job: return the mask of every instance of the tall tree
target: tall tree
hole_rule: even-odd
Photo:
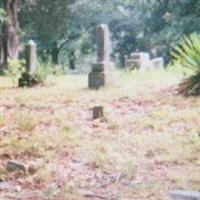
[[[26,0],[22,8],[22,11],[20,17],[22,24],[22,26],[29,38],[35,39],[38,44],[39,48],[44,50],[51,55],[52,61],[54,64],[58,64],[59,60],[59,54],[61,50],[65,44],[69,39],[67,34],[68,26],[69,5],[71,4],[72,0],[36,0],[30,1]]]
[[[103,0],[20,0],[24,2],[21,8],[20,17],[20,26],[24,32],[23,39],[32,39],[36,40],[40,52],[40,56],[45,55],[51,56],[53,63],[57,64],[60,60],[65,63],[69,63],[70,68],[74,68],[75,62],[83,64],[83,59],[87,53],[89,59],[93,59],[95,50],[95,30],[97,25],[101,23],[105,23],[109,26],[112,37],[113,52],[112,55],[115,60],[119,60],[123,67],[125,56],[136,50],[152,52],[156,56],[164,56],[167,58],[171,44],[177,41],[184,34],[188,34],[195,31],[199,31],[200,21],[199,22],[200,1],[192,0]],[[91,60],[87,60],[89,63]]]
[[[0,63],[3,68],[7,66],[8,59],[18,58],[19,50],[19,32],[18,13],[18,9],[19,1],[17,0],[3,0],[1,4],[2,8],[4,9],[6,14],[6,18],[3,23],[0,37],[0,46],[1,63]]]

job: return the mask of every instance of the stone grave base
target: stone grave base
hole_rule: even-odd
[[[99,89],[100,87],[104,87],[105,85],[106,80],[105,82],[106,77],[104,72],[93,72],[89,73],[88,81],[88,85],[90,89]]]
[[[119,81],[121,78],[121,74],[115,71],[106,71],[104,72],[93,72],[89,73],[88,80],[88,85],[90,89],[98,89],[102,87],[108,86],[109,87],[114,87],[119,85],[120,84]]]

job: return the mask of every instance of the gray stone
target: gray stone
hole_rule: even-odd
[[[101,106],[97,106],[93,108],[93,119],[96,119],[104,117],[103,116],[103,107]]]
[[[37,62],[37,48],[35,42],[32,40],[31,40],[27,43],[25,51],[26,56],[25,54],[26,58],[26,72],[32,74],[36,72]]]
[[[157,57],[159,58],[155,58],[150,61],[150,65],[151,69],[155,70],[158,69],[163,69],[164,67],[164,59],[161,57]]]
[[[97,27],[97,34],[96,32],[97,38],[97,62],[92,65],[92,71],[93,72],[89,73],[88,80],[88,85],[90,89],[98,89],[101,87],[105,86],[106,81],[105,78],[105,72],[109,70],[111,68],[110,55],[110,45],[109,34],[109,30],[107,25],[102,24]]]
[[[106,63],[100,62],[102,63],[94,63],[92,66],[92,71],[95,72],[101,72],[105,71]]]
[[[141,54],[138,52],[134,52],[136,53],[131,53],[129,57],[129,59],[140,59],[141,58]]]
[[[139,69],[141,65],[141,61],[138,59],[127,59],[126,62],[126,67],[130,69]]]
[[[98,89],[105,86],[105,73],[103,72],[93,72],[89,73],[89,75],[88,84],[90,89]]]
[[[131,53],[131,54],[127,60],[126,61],[126,67],[132,69],[147,69],[150,64],[150,57],[149,53],[143,52],[134,52],[136,53]]]
[[[110,59],[110,45],[109,34],[109,30],[107,25],[102,24],[97,27],[97,62],[105,62],[109,63]]]
[[[6,167],[8,172],[21,171],[25,173],[26,173],[26,169],[24,165],[21,163],[17,161],[8,161],[7,163],[7,167]]]
[[[8,182],[0,182],[0,191],[7,190],[12,188],[12,185]]]
[[[200,200],[200,192],[196,191],[191,191],[177,190],[173,190],[175,191],[171,191],[169,194],[172,199],[179,200]]]

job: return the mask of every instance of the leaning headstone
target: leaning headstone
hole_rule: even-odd
[[[101,87],[105,86],[106,82],[106,74],[105,74],[109,69],[111,64],[110,61],[110,47],[109,30],[107,25],[102,24],[98,26],[96,31],[97,39],[97,62],[92,65],[92,71],[93,72],[89,73],[88,81],[88,85],[90,89],[98,89]]]
[[[30,87],[35,85],[38,84],[38,81],[35,75],[37,67],[37,47],[34,41],[32,40],[30,40],[27,44],[25,48],[25,62],[26,60],[25,67],[25,71],[19,79],[18,83],[19,87]]]
[[[97,106],[93,108],[93,119],[96,119],[104,117],[103,116],[103,107],[101,106]]]
[[[200,200],[200,192],[195,191],[191,191],[177,190],[173,190],[175,191],[171,191],[169,194],[172,199],[177,200]]]
[[[150,61],[150,65],[151,69],[155,70],[158,69],[163,69],[164,67],[164,59],[161,57],[157,57],[159,58],[155,58]]]

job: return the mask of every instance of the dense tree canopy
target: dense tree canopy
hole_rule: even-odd
[[[112,56],[115,62],[122,66],[124,65],[125,56],[138,49],[142,51],[147,51],[156,56],[161,55],[165,57],[166,62],[170,60],[169,54],[172,44],[177,43],[181,36],[200,31],[200,2],[195,0],[92,0],[81,0],[77,1],[69,0],[11,0],[0,2],[1,42],[1,63],[3,63],[3,51],[5,40],[7,40],[7,44],[11,44],[10,48],[15,52],[14,58],[18,53],[18,48],[19,44],[18,37],[20,37],[21,45],[29,39],[35,40],[38,45],[39,53],[41,59],[50,59],[53,63],[57,64],[61,62],[65,64],[69,63],[69,67],[73,70],[76,66],[76,62],[84,62],[82,58],[87,57],[92,59],[95,51],[95,29],[98,24],[105,23],[109,25],[111,31],[113,52]],[[5,26],[9,30],[14,30],[11,40],[8,36],[10,32],[5,30]],[[15,10],[17,9],[18,13],[12,11],[13,7],[8,4],[13,5],[16,3]],[[9,52],[4,57],[13,57]],[[14,17],[10,15],[12,13],[19,14]],[[7,37],[5,33],[8,33]]]

